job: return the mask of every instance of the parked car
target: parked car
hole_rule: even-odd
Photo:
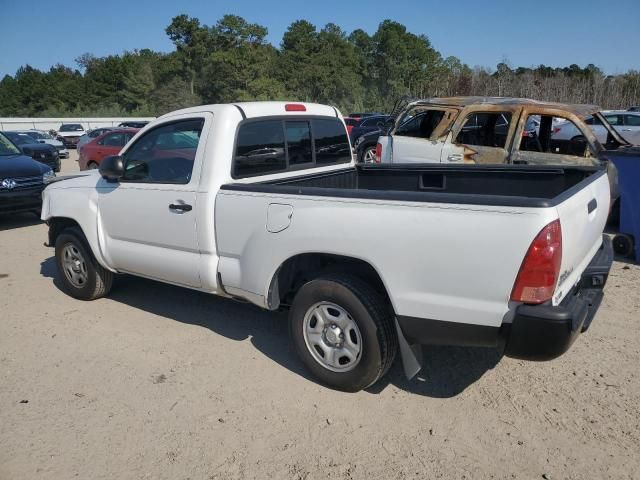
[[[632,106],[626,111],[639,112],[640,112],[640,106]]]
[[[340,390],[355,391],[373,384],[387,372],[399,350],[408,376],[416,374],[421,363],[412,346],[439,344],[503,347],[508,356],[545,361],[563,354],[580,333],[588,329],[600,304],[612,259],[611,244],[602,237],[610,202],[610,185],[606,170],[600,166],[566,166],[561,169],[518,165],[400,165],[354,167],[345,126],[332,106],[275,102],[253,102],[188,108],[157,118],[116,156],[106,157],[97,172],[53,182],[44,192],[42,219],[47,221],[63,288],[76,299],[91,300],[108,294],[116,273],[132,274],[248,302],[270,311],[288,307],[290,339],[303,364],[322,382]]]
[[[83,135],[79,139],[76,147],[79,153],[81,147],[85,144],[90,142],[90,141],[106,132],[112,130],[117,127],[100,127],[88,131]]]
[[[393,123],[387,122],[384,127],[378,130],[373,130],[357,138],[354,143],[354,147],[357,161],[361,163],[378,163],[381,156],[379,149],[378,139],[380,135],[386,135],[389,129],[393,127]],[[530,117],[527,121],[522,134],[523,137],[534,138],[539,127],[540,123],[540,117]],[[505,132],[508,122],[506,117],[502,116],[496,120],[496,130]],[[469,124],[465,125],[466,131],[479,128],[477,123]],[[414,122],[415,118],[410,118],[407,122]]]
[[[640,112],[618,111],[603,111],[602,115],[606,120],[618,133],[621,136],[630,143],[636,145],[640,145]],[[553,139],[569,141],[584,141],[583,136],[580,131],[576,129],[574,125],[569,122],[562,122],[555,127],[553,134]],[[585,123],[590,126],[591,129],[600,143],[605,144],[607,139],[608,131],[599,118],[590,116],[585,119]]]
[[[40,216],[42,200],[42,192],[46,184],[55,176],[51,168],[34,160],[30,156],[24,155],[16,145],[0,131],[0,214],[9,214],[23,212],[32,212]]]
[[[384,132],[381,130],[373,130],[361,135],[355,140],[354,145],[355,156],[358,163],[369,164],[376,163],[376,149],[378,142],[378,137]]]
[[[79,155],[78,160],[80,170],[97,169],[105,157],[112,155],[116,155],[138,131],[138,129],[124,128],[118,128],[109,130],[85,144],[79,149]]]
[[[84,127],[80,124],[74,123],[69,124],[62,124],[57,133],[57,139],[61,141],[67,148],[75,148],[80,138],[85,132]]]
[[[593,116],[606,123],[597,106],[549,103],[515,98],[466,97],[428,99],[411,102],[399,116],[393,129],[387,134],[379,137],[379,163],[476,163],[575,164],[592,165],[602,158],[604,148],[583,119]],[[571,124],[581,136],[565,140],[555,134],[561,126],[559,119]],[[619,136],[608,123],[605,127],[609,135]],[[625,143],[623,139],[617,145]]]
[[[377,115],[373,116],[370,116],[359,119],[352,129],[350,133],[349,133],[352,144],[359,136],[372,131],[381,131],[390,127],[393,121],[393,117],[386,115]]]
[[[343,117],[343,120],[346,126],[348,133],[350,137],[353,128],[357,125],[359,120],[354,118],[348,117]]]
[[[22,154],[29,156],[35,160],[46,165],[56,172],[60,172],[61,164],[57,149],[50,145],[36,142],[31,136],[24,133],[4,131],[3,134],[7,138],[20,150]]]
[[[20,131],[19,133],[24,133],[30,136],[39,143],[44,143],[54,146],[58,152],[58,155],[62,158],[69,158],[69,151],[65,148],[63,143],[56,139],[51,135],[47,132],[33,129],[29,130]]]
[[[147,125],[150,121],[126,121],[119,124],[119,127],[124,127],[140,129]]]

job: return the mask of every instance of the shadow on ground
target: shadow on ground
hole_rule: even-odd
[[[247,303],[242,303],[187,289],[131,276],[118,276],[108,299],[157,315],[187,324],[199,325],[232,340],[241,341],[249,338],[254,347],[275,362],[310,381],[316,381],[307,372],[289,346],[286,312],[268,312]],[[391,384],[399,388],[416,394],[437,398],[450,398],[459,394],[497,364],[501,357],[497,350],[481,348],[440,347],[424,348],[424,369],[412,380],[406,380],[398,357],[391,371],[367,392],[377,395]],[[41,263],[41,275],[54,279],[55,286],[62,291],[62,285],[57,275],[56,260],[52,257]]]
[[[0,215],[0,231],[10,230],[15,229],[27,227],[37,225],[42,223],[39,217],[32,213],[21,213],[23,214]]]

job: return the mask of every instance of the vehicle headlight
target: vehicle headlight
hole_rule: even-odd
[[[42,177],[43,183],[46,184],[50,183],[55,177],[55,172],[54,174],[53,170],[50,169],[44,173]]]

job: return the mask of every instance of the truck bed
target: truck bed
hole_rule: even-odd
[[[604,169],[595,167],[575,166],[548,167],[516,165],[444,165],[434,164],[412,165],[395,164],[391,165],[360,166],[327,173],[305,175],[274,181],[248,184],[238,183],[224,185],[221,189],[270,193],[367,199],[374,199],[437,203],[453,203],[479,205],[534,207],[544,208],[557,205],[585,186],[606,173]]]

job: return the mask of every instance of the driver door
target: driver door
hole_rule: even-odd
[[[200,255],[197,238],[196,219],[196,195],[205,145],[206,133],[211,122],[211,114],[202,113],[173,118],[149,130],[134,140],[122,154],[125,171],[123,178],[115,184],[100,179],[98,203],[106,256],[111,265],[119,271],[197,288],[201,286],[200,273]]]

